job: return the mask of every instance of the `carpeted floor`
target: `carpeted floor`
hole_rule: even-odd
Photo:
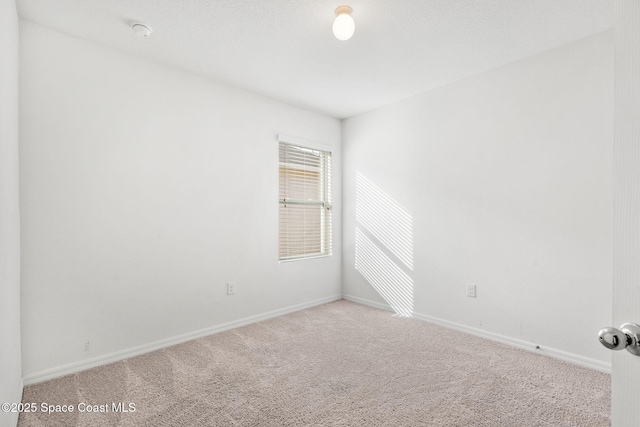
[[[24,388],[23,403],[37,403],[38,412],[20,414],[19,426],[418,426],[554,426],[610,426],[610,379],[608,375],[412,319],[392,317],[391,313],[342,301],[333,303],[203,338],[144,355]],[[74,405],[74,412],[45,414],[40,410],[43,402],[49,405]],[[115,412],[112,403],[122,402],[127,409],[134,403],[135,412]],[[105,405],[109,413],[86,412],[87,405]]]

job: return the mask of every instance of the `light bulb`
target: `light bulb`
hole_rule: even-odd
[[[333,34],[338,40],[345,41],[351,38],[355,31],[355,21],[351,15],[352,11],[352,8],[348,6],[341,6],[336,9],[336,17],[333,23]]]

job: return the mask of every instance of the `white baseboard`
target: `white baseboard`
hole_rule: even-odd
[[[343,295],[343,299],[359,304],[380,309],[387,311],[394,311],[389,305],[385,303],[381,303],[349,295]]]
[[[45,381],[81,371],[95,367],[112,363],[195,339],[284,315],[332,302],[342,299],[342,295],[336,295],[256,315],[217,325],[169,338],[84,360],[26,375],[23,379],[25,386]]]
[[[418,313],[413,313],[412,317],[421,320],[456,330],[518,348],[537,353],[602,372],[611,374],[611,363],[609,363],[556,349],[540,346],[533,343],[498,334],[430,316]],[[389,305],[349,295],[343,295],[343,299],[360,304],[389,311],[393,311]]]
[[[23,386],[34,384],[99,366],[108,364],[185,342],[191,340],[236,328],[342,299],[363,305],[385,310],[392,311],[391,307],[385,304],[349,295],[336,295],[244,318],[169,338],[61,366],[26,375],[20,385],[19,398],[16,402],[21,402]],[[479,329],[418,313],[413,313],[414,318],[432,323],[519,348],[569,362],[606,373],[611,373],[611,364],[560,350],[543,347],[537,348],[536,344]],[[17,413],[14,420],[17,425]]]

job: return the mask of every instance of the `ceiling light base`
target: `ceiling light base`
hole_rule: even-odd
[[[343,14],[351,15],[353,11],[353,10],[350,6],[344,5],[342,6],[340,6],[335,10],[336,16]]]

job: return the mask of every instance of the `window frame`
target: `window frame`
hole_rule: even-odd
[[[332,172],[332,154],[331,147],[295,138],[278,135],[278,157],[279,203],[278,260],[282,263],[310,259],[328,257],[333,254],[333,245],[332,226],[333,222],[331,192],[332,182],[331,178]],[[283,184],[283,168],[300,171],[309,171],[309,165],[303,164],[282,162],[283,150],[287,150],[285,156],[292,150],[306,151],[318,154],[320,160],[318,168],[319,177],[317,181],[320,188],[320,199],[302,199],[287,198],[286,185],[287,181]],[[320,206],[320,219],[317,228],[319,241],[315,242],[311,238],[311,245],[320,244],[320,251],[309,252],[283,249],[283,244],[288,244],[284,240],[287,236],[295,238],[306,239],[306,228],[297,236],[293,233],[285,234],[282,228],[284,220],[282,208],[288,206]],[[285,190],[283,195],[283,186]]]

